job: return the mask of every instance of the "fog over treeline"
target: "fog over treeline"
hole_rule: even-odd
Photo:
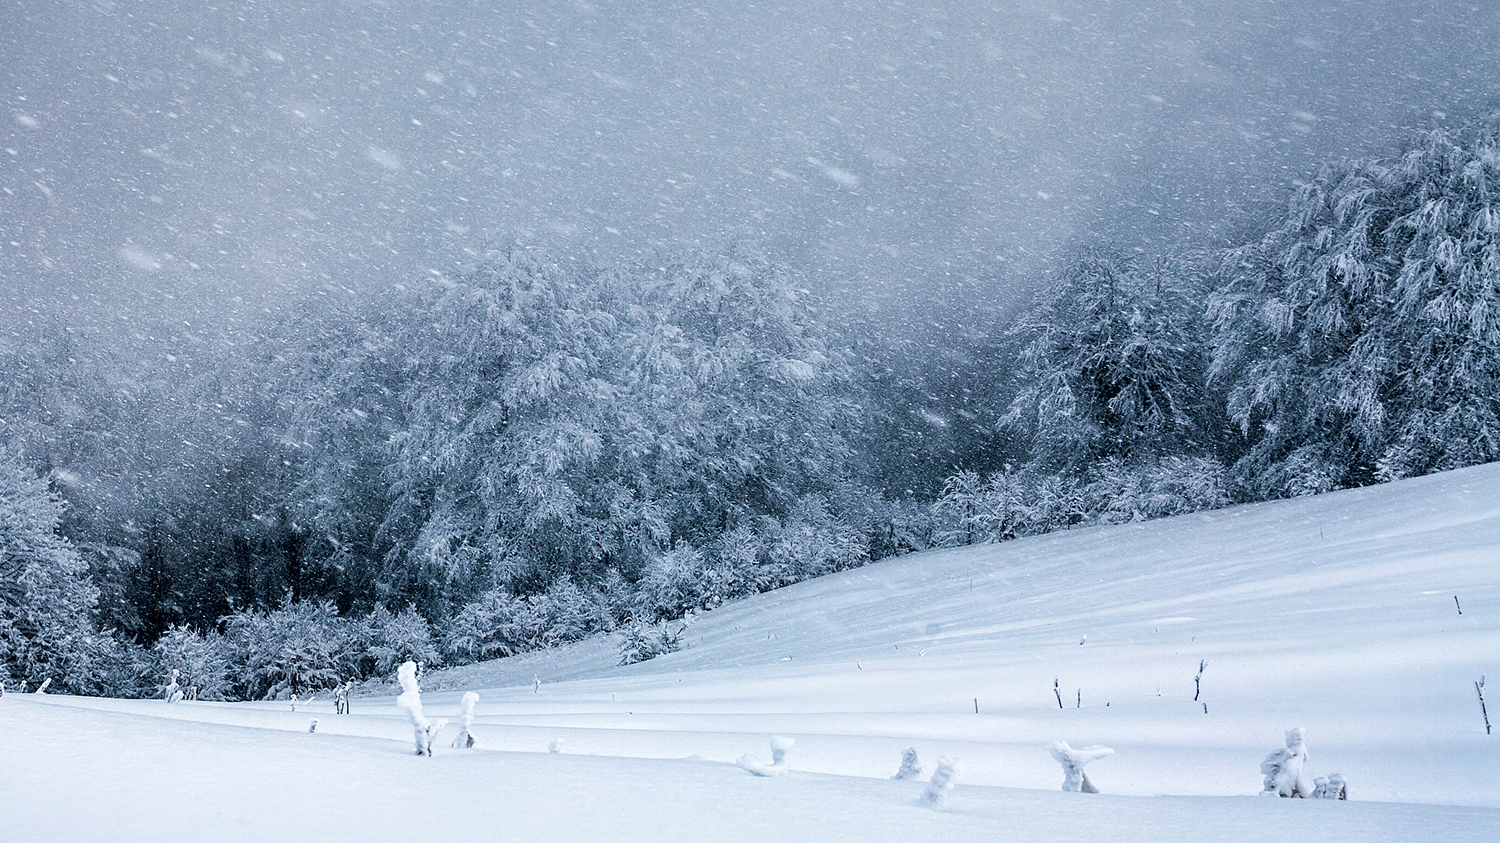
[[[27,4],[0,14],[0,390],[0,676],[88,692],[148,693],[169,667],[222,698],[287,694],[387,672],[403,658],[462,663],[623,629],[624,661],[671,649],[675,619],[728,600],[892,555],[1393,480],[1500,457],[1500,122],[1500,17],[1484,3],[1135,3],[567,4]]]

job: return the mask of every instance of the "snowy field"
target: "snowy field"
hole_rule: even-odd
[[[351,716],[335,716],[326,697],[293,712],[287,703],[166,703],[9,694],[0,700],[0,840],[811,840],[1047,840],[1169,841],[1500,840],[1500,735],[1486,736],[1473,681],[1490,674],[1490,719],[1500,719],[1500,468],[1500,464],[1378,487],[1127,526],[1092,528],[991,546],[905,557],[794,586],[702,614],[686,633],[687,649],[637,666],[616,667],[613,640],[427,675],[427,714],[455,718],[460,690],[478,689],[477,752],[449,749],[450,724],[433,759],[412,756],[409,730],[391,695],[355,698]],[[1259,762],[1296,726],[1307,729],[1310,773],[1347,776],[1351,803],[1260,798]],[[905,747],[915,747],[929,772],[940,753],[961,758],[959,784],[939,811],[917,804],[923,781],[890,781]],[[1062,774],[1043,746],[1055,739],[1116,749],[1088,769],[1103,796],[1060,793]],[[771,735],[794,737],[789,778],[755,779],[732,763],[746,752],[767,760]],[[1205,659],[1199,701],[1193,679]]]

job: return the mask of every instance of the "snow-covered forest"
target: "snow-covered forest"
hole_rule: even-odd
[[[1309,174],[1259,230],[1220,247],[1143,248],[1095,244],[1061,252],[1040,274],[1029,302],[997,310],[984,331],[963,340],[963,366],[908,356],[905,343],[880,341],[832,310],[796,271],[739,240],[715,249],[658,249],[639,259],[585,260],[519,244],[483,253],[468,266],[389,289],[313,297],[262,320],[236,342],[189,349],[144,367],[39,312],[0,331],[0,530],[4,530],[3,670],[7,681],[91,694],[153,695],[173,668],[207,699],[256,699],[319,690],[392,671],[402,660],[455,664],[528,651],[634,625],[641,629],[758,592],[915,550],[1013,539],[1095,522],[1118,523],[1376,483],[1496,460],[1500,442],[1500,113],[1413,134],[1396,154],[1337,160]]]

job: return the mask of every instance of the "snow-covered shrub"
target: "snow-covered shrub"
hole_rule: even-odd
[[[767,777],[786,776],[789,772],[788,750],[796,743],[793,739],[780,736],[774,736],[771,741],[771,764],[765,764],[747,753],[737,760],[737,765],[756,776]]]
[[[351,650],[358,653],[359,674],[387,676],[403,662],[408,660],[431,665],[440,660],[428,622],[410,606],[397,613],[393,613],[383,606],[377,606],[368,617],[350,624]]]
[[[476,692],[470,691],[464,693],[460,701],[461,714],[460,719],[460,732],[455,737],[452,743],[452,747],[469,749],[478,748],[478,743],[472,732],[472,727],[474,715],[474,708],[480,698]]]
[[[350,695],[353,685],[353,680],[351,679],[342,684],[335,686],[333,690],[333,696],[335,707],[335,713],[341,715],[345,715],[350,713]]]
[[[184,626],[173,626],[152,646],[158,670],[178,675],[183,686],[197,689],[196,698],[208,700],[225,700],[231,696],[232,689],[228,677],[231,658],[230,647],[222,635],[216,632],[202,634]]]
[[[937,767],[924,790],[921,799],[922,804],[935,808],[943,807],[954,785],[958,771],[959,763],[957,759],[947,755],[943,755],[938,758]]]
[[[431,756],[433,739],[438,731],[446,724],[446,720],[431,721],[424,716],[417,676],[417,665],[411,661],[406,661],[398,668],[398,682],[402,690],[395,705],[407,712],[413,731],[414,748],[417,755]]]
[[[1126,523],[1221,508],[1230,504],[1225,467],[1213,457],[1168,456],[1158,460],[1136,464],[1117,459],[1107,460],[1094,467],[1087,491],[1093,509],[1100,513],[1100,519],[1108,523]]]
[[[657,624],[650,624],[637,619],[626,625],[621,631],[621,639],[619,649],[619,665],[628,665],[648,660],[658,656],[677,651],[681,648],[681,637],[686,628],[686,624],[679,621],[664,621]]]
[[[445,649],[451,657],[467,660],[481,660],[511,656],[528,649],[522,616],[527,609],[525,601],[504,588],[497,588],[486,592],[464,606],[448,624],[445,633]]]
[[[939,499],[933,506],[934,513],[944,524],[939,538],[946,547],[1001,541],[1058,530],[1082,522],[1088,513],[1083,490],[1068,477],[1016,470],[1008,467],[985,477],[972,472],[961,472],[949,478]]]
[[[1275,750],[1261,763],[1260,770],[1264,777],[1263,794],[1273,794],[1283,797],[1308,798],[1316,788],[1304,769],[1308,756],[1305,740],[1305,730],[1299,727],[1286,732],[1285,738],[1286,744],[1285,748]]]
[[[937,546],[939,528],[930,505],[908,497],[889,498],[874,489],[853,484],[846,484],[840,488],[839,509],[845,513],[845,519],[864,535],[870,560],[881,559],[924,550]]]
[[[334,687],[350,669],[350,654],[345,651],[349,640],[348,622],[339,616],[332,603],[288,602],[279,609],[267,612],[241,611],[226,618],[226,637],[230,645],[236,682],[241,685],[245,697],[252,699],[277,699],[300,693]]]
[[[1096,760],[1115,754],[1113,749],[1096,745],[1075,749],[1071,748],[1066,742],[1057,741],[1047,746],[1050,753],[1060,764],[1066,777],[1061,788],[1066,792],[1099,793],[1083,769],[1086,765]]]
[[[788,517],[779,522],[768,517],[760,520],[764,543],[756,574],[756,587],[762,591],[864,564],[868,558],[868,547],[861,533],[830,512],[824,500],[817,496],[805,496],[799,499]]]
[[[672,618],[708,602],[709,584],[734,580],[726,571],[712,572],[707,571],[709,561],[702,550],[680,542],[675,548],[650,556],[638,585],[643,605],[655,617]],[[736,536],[741,539],[749,530],[744,527]],[[721,587],[715,591],[729,590]]]
[[[910,747],[903,751],[901,764],[896,774],[892,776],[892,780],[902,780],[913,779],[920,775],[923,771],[917,752],[914,747]]]
[[[583,588],[576,584],[570,575],[565,573],[552,581],[544,593],[527,598],[527,609],[521,616],[527,643],[534,649],[554,646],[579,640],[591,633],[602,630],[607,623],[600,596],[596,590]]]

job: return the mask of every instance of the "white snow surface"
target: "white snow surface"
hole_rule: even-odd
[[[462,690],[479,689],[486,703],[473,725],[484,751],[451,750],[441,735],[431,758],[416,757],[395,695],[355,697],[347,717],[322,699],[294,714],[282,703],[214,704],[7,694],[1,701],[0,841],[193,839],[478,840],[1055,840],[1061,828],[1132,841],[1500,840],[1500,735],[1486,736],[1472,682],[1500,672],[1500,464],[1375,487],[1133,525],[1091,528],[988,546],[908,556],[794,586],[701,614],[687,632],[685,650],[621,668],[612,639],[426,675],[423,700],[430,715],[458,715]],[[1262,798],[1259,764],[1296,726],[1306,729],[1308,775],[1344,774],[1352,802]],[[908,745],[925,757],[961,757],[964,772],[941,810],[919,805],[926,781],[890,781]],[[1048,743],[1108,744],[1117,754],[1089,769],[1102,795],[1063,793]],[[732,765],[743,753],[763,753],[772,734],[796,740],[789,777],[758,779]],[[1193,676],[1205,658],[1201,701],[1193,701]],[[309,712],[321,718],[316,734],[306,732]],[[546,752],[561,737],[567,753]]]

